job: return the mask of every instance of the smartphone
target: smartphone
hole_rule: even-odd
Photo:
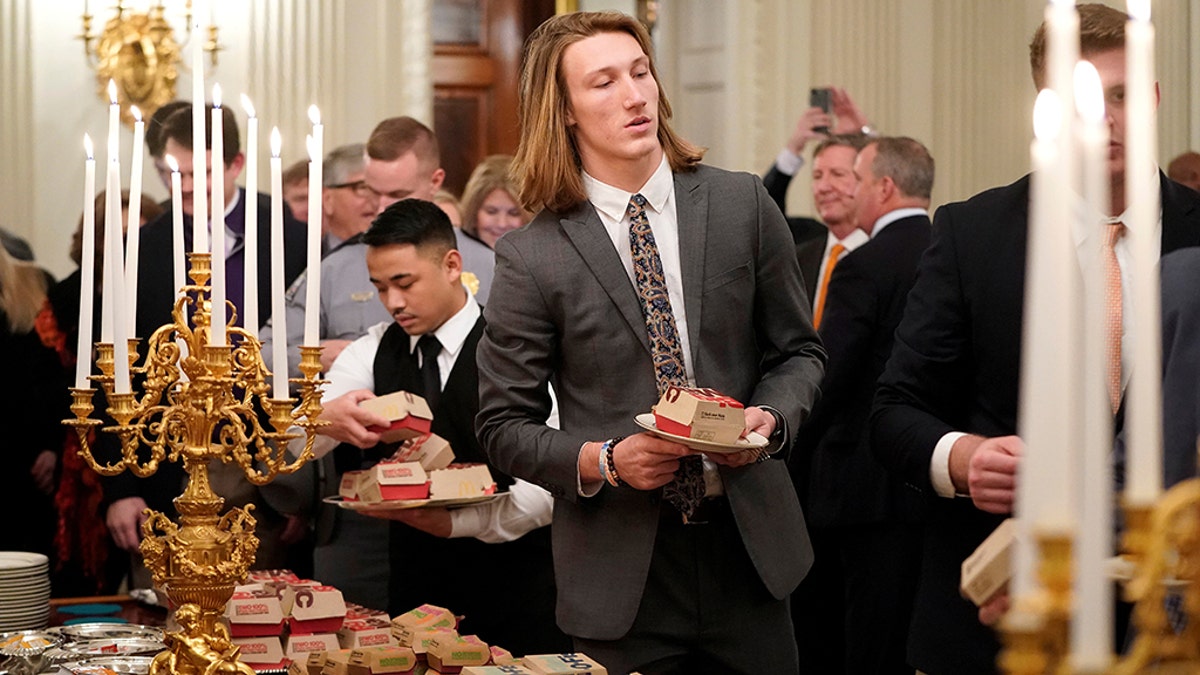
[[[827,88],[812,88],[810,91],[810,107],[818,107],[828,115],[831,111],[832,106],[831,93],[831,89]],[[827,134],[829,131],[828,127],[814,127],[814,131]]]

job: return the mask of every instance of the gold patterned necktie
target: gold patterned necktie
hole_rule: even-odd
[[[640,193],[631,197],[627,211],[630,221],[630,242],[635,281],[649,340],[657,388],[660,398],[669,385],[687,386],[683,355],[662,266],[655,239],[645,210],[646,200]],[[681,459],[673,481],[664,487],[663,497],[681,513],[686,521],[703,498],[705,491],[702,462],[699,456],[688,456]]]
[[[814,310],[813,327],[818,329],[823,317],[823,312],[828,291],[828,287],[835,267],[842,254],[846,249],[843,244],[839,243],[831,247],[826,268],[819,285],[816,305]]]
[[[1123,311],[1121,271],[1116,255],[1115,246],[1127,231],[1125,225],[1118,221],[1109,224],[1106,228],[1102,251],[1102,257],[1105,280],[1106,331],[1108,364],[1107,377],[1107,385],[1111,408],[1114,413],[1118,410],[1122,392],[1121,388],[1122,360],[1121,347],[1123,332]]]

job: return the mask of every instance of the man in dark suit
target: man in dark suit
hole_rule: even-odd
[[[474,418],[479,406],[475,350],[485,326],[478,304],[461,283],[462,263],[453,227],[445,213],[429,201],[411,199],[394,202],[382,212],[362,238],[370,281],[393,319],[377,325],[346,347],[330,371],[322,418],[330,422],[314,452],[326,453],[334,440],[344,442],[332,452],[338,473],[370,466],[396,449],[382,444],[372,428],[386,428],[389,421],[358,406],[360,401],[396,391],[408,391],[425,397],[433,412],[432,432],[449,441],[457,462],[487,462],[474,433]],[[511,497],[494,505],[456,511],[403,511],[384,515],[420,529],[395,524],[389,533],[390,545],[389,613],[398,614],[424,603],[438,604],[466,617],[461,629],[519,654],[568,649],[570,643],[554,625],[554,583],[550,560],[549,497],[542,489],[493,470],[499,486],[510,489]],[[346,576],[372,564],[345,555]],[[377,596],[367,602],[375,605],[385,599]],[[341,542],[351,553],[353,541]]]
[[[1021,445],[1016,433],[1030,177],[937,210],[934,240],[925,257],[896,336],[894,352],[881,379],[872,416],[873,449],[887,465],[930,497],[921,573],[909,643],[910,664],[927,673],[994,672],[998,645],[992,630],[979,624],[975,606],[958,594],[961,563],[1010,512]],[[1119,217],[1126,209],[1124,190],[1124,46],[1125,14],[1101,5],[1081,5],[1081,55],[1097,67],[1104,90],[1112,142],[1108,162],[1111,185],[1110,213]],[[1194,193],[1162,177],[1162,253],[1200,243],[1200,202]],[[1030,53],[1036,85],[1041,86],[1044,74],[1045,28],[1035,34]]]
[[[226,242],[227,297],[237,309],[237,319],[240,326],[245,291],[257,293],[260,309],[270,307],[271,251],[270,246],[270,201],[268,195],[248,195],[235,184],[244,164],[236,118],[228,107],[223,108],[223,155],[219,171],[211,157],[206,157],[211,177],[222,179],[228,202],[226,214]],[[172,210],[167,208],[161,216],[140,229],[136,330],[144,342],[156,329],[172,321],[171,314],[178,291],[174,282],[174,242]],[[180,463],[163,463],[152,477],[140,479],[127,472],[105,481],[106,499],[109,503],[106,519],[115,541],[126,550],[137,550],[141,523],[145,518],[142,512],[147,506],[173,515],[172,499],[180,493],[184,472]],[[164,152],[173,156],[179,164],[181,175],[181,198],[184,215],[184,251],[192,251],[193,167],[192,108],[184,107],[169,115],[161,131]],[[267,543],[259,550],[258,565],[283,566],[282,549],[269,543],[283,536],[283,530],[290,524],[289,539],[303,534],[302,526],[260,506],[255,515],[259,520],[259,534]],[[305,264],[305,229],[284,213],[284,275],[286,284],[299,275]],[[246,205],[251,198],[257,200],[259,253],[258,258],[259,279],[257,289],[244,289]],[[230,505],[240,505],[257,499],[257,491],[238,473],[221,493]],[[206,147],[212,147],[211,114],[206,114]]]
[[[786,599],[812,563],[803,518],[784,463],[754,449],[700,458],[687,447],[638,430],[633,418],[652,409],[667,385],[708,386],[745,403],[745,428],[771,438],[767,451],[784,446],[815,400],[825,357],[815,335],[786,225],[757,177],[702,166],[700,150],[676,136],[667,123],[671,110],[656,80],[648,34],[636,20],[620,13],[577,13],[551,18],[527,40],[519,97],[524,131],[514,164],[524,206],[540,213],[530,225],[506,234],[496,245],[496,274],[479,353],[481,408],[476,424],[482,445],[500,469],[541,485],[556,497],[553,533],[559,624],[580,649],[618,673],[796,672],[798,662]],[[549,428],[551,381],[557,397],[562,428]]]
[[[920,557],[920,495],[885,470],[871,454],[867,424],[876,382],[891,352],[894,331],[903,313],[906,297],[915,280],[918,262],[931,237],[928,208],[934,176],[934,161],[922,144],[910,138],[884,138],[869,142],[856,158],[856,221],[871,239],[841,261],[834,272],[820,333],[829,355],[821,397],[810,419],[801,427],[791,462],[805,464],[808,478],[806,512],[815,541],[825,545],[816,549],[836,571],[831,585],[843,615],[820,615],[844,628],[844,673],[907,673],[905,647]]]

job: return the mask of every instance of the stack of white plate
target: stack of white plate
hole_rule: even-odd
[[[48,572],[48,559],[45,555],[23,552],[0,551],[0,632],[39,629],[46,627],[49,616],[50,582]]]

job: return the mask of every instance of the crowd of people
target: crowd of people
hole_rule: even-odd
[[[522,132],[516,155],[489,155],[471,174],[461,199],[445,191],[437,134],[410,116],[383,119],[364,142],[336,147],[325,160],[324,185],[308,185],[305,171],[288,170],[284,218],[287,336],[276,335],[269,317],[259,331],[264,350],[286,338],[290,375],[297,378],[306,286],[303,219],[308,191],[321,190],[323,238],[319,328],[326,387],[317,461],[264,487],[252,486],[233,468],[213,466],[212,485],[232,505],[256,504],[260,567],[289,567],[340,588],[348,601],[398,612],[428,601],[463,613],[469,629],[516,652],[583,651],[618,673],[994,673],[999,645],[992,625],[1008,602],[1002,593],[980,609],[958,593],[960,564],[1012,510],[1023,445],[1016,435],[1029,177],[930,212],[935,160],[917,139],[877,133],[846,90],[831,88],[830,109],[809,108],[763,178],[706,166],[703,149],[676,134],[644,27],[621,13],[577,13],[554,17],[528,37],[518,93]],[[151,479],[97,477],[77,457],[78,439],[62,430],[78,320],[80,289],[79,272],[55,283],[13,245],[0,253],[0,315],[9,369],[30,386],[5,395],[14,468],[5,474],[4,499],[27,516],[7,547],[48,552],[56,562],[55,594],[108,593],[123,583],[148,585],[136,557],[147,506],[171,515],[183,478],[180,467],[165,463]],[[509,499],[458,510],[428,509],[365,515],[327,505],[345,472],[369,467],[395,453],[376,431],[388,423],[358,403],[401,389],[425,396],[458,461],[487,462]],[[243,288],[245,205],[259,200],[259,241],[269,241],[270,201],[236,186],[244,162],[236,119],[225,108],[223,157],[193,158],[192,105],[181,101],[160,108],[148,124],[147,147],[165,183],[167,153],[181,165],[185,242],[190,250],[193,171],[206,170],[225,185],[229,300],[239,309],[248,292],[269,308],[270,250],[259,250],[260,289]],[[1129,362],[1121,360],[1131,320],[1121,280],[1129,255],[1124,230],[1124,14],[1101,5],[1080,5],[1081,56],[1096,65],[1109,102],[1111,215],[1109,304],[1121,312],[1110,340],[1117,431]],[[1200,153],[1186,152],[1161,177],[1165,355],[1172,373],[1195,373],[1194,256],[1170,252],[1200,244]],[[745,427],[768,440],[763,449],[701,454],[633,424],[672,385],[713,388],[745,404]],[[167,321],[173,299],[171,206],[143,199],[137,327],[143,337]],[[1167,484],[1195,475],[1196,377],[1167,376],[1165,403],[1181,413],[1167,433]],[[787,187],[808,163],[815,217],[785,217]],[[1029,49],[1035,86],[1043,86],[1046,34],[1039,28]],[[96,203],[97,242],[103,238],[105,194]],[[80,263],[82,229],[70,249]]]

